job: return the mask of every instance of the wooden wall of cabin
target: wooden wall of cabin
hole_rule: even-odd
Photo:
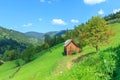
[[[80,49],[81,48],[78,48],[75,44],[71,42],[67,47],[66,45],[66,55],[71,55],[74,51],[78,51],[79,53]]]

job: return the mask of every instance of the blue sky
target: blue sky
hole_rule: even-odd
[[[0,0],[0,26],[10,29],[16,30],[22,32],[34,31],[39,32],[43,32],[43,33],[51,31],[56,31],[68,29],[73,29],[75,25],[79,25],[79,24],[87,22],[92,16],[99,15],[105,16],[111,13],[116,13],[114,12],[120,11],[120,0]]]

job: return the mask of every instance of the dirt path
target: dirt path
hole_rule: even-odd
[[[90,55],[94,54],[96,52],[93,52],[89,53],[82,55],[79,57],[71,61],[74,63],[81,62],[82,60]]]
[[[70,69],[73,64],[72,61],[68,61],[66,67],[68,68],[66,69]]]
[[[21,68],[21,66],[19,67],[18,68],[13,74],[12,74],[7,78],[2,80],[9,80],[15,76],[19,71]]]

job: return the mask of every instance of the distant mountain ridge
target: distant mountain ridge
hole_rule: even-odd
[[[34,32],[35,31],[32,31],[24,33],[26,36],[37,38],[42,39],[44,37],[44,33]]]
[[[54,35],[56,36],[60,36],[66,33],[66,30],[62,30],[60,31],[56,34]]]
[[[31,44],[35,45],[38,44],[43,43],[45,36],[46,35],[48,35],[52,37],[56,36],[60,36],[66,33],[66,30],[56,31],[52,31],[45,33],[36,32],[32,31],[24,33],[10,29],[6,29],[6,28],[0,26],[0,40],[3,39],[11,39],[16,41],[20,43]]]
[[[55,36],[60,36],[66,33],[66,30],[63,30],[59,31],[52,31],[45,33],[41,33],[32,31],[24,33],[26,35],[30,37],[38,38],[44,40],[46,34],[47,35],[48,35],[52,37]]]

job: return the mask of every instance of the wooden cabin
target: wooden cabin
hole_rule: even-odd
[[[70,55],[74,52],[80,52],[81,49],[78,47],[72,39],[67,40],[64,44],[64,51],[65,55]]]

